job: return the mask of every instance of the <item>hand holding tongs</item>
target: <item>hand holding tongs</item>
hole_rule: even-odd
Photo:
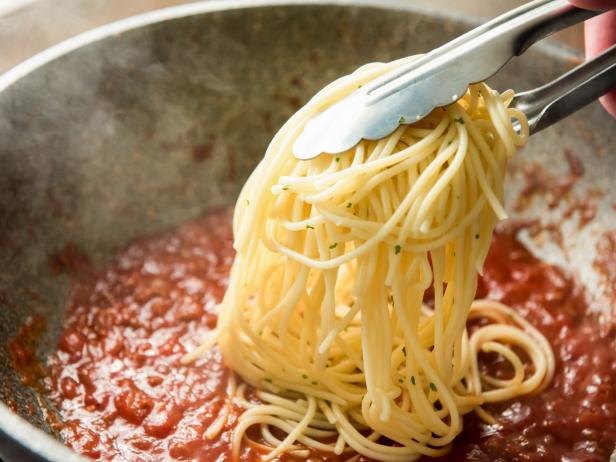
[[[394,131],[402,123],[412,123],[424,117],[437,107],[448,105],[463,96],[470,84],[483,81],[494,74],[513,57],[521,54],[535,42],[557,31],[602,13],[576,8],[565,0],[536,0],[496,18],[474,29],[412,62],[384,75],[360,88],[316,116],[308,122],[293,148],[294,155],[300,159],[310,159],[323,152],[333,154],[350,149],[362,139],[380,139]],[[536,89],[516,95],[511,104],[526,113],[532,134],[560,120],[591,102],[616,86],[616,44],[592,60],[577,67],[554,81]]]

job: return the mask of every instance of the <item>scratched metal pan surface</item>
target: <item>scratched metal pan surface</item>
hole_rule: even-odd
[[[9,462],[83,460],[60,444],[44,418],[36,394],[22,384],[10,366],[6,345],[30,314],[41,313],[49,324],[38,344],[41,360],[54,346],[60,329],[69,289],[68,277],[54,275],[47,260],[67,243],[74,243],[99,265],[136,236],[173,226],[217,205],[231,204],[277,128],[322,85],[368,61],[384,61],[429,50],[471,28],[473,21],[443,12],[413,9],[412,2],[371,0],[355,2],[234,1],[195,3],[144,15],[86,33],[41,54],[0,77],[0,452]],[[512,161],[508,178],[508,207],[513,217],[543,221],[547,231],[526,235],[529,246],[543,257],[571,269],[591,290],[597,310],[607,306],[604,278],[594,268],[595,244],[603,232],[616,227],[616,188],[611,188],[616,170],[615,123],[595,103],[565,121],[533,137],[529,146]],[[574,65],[578,58],[566,50],[542,44],[508,65],[492,82],[497,89],[527,90],[551,79]],[[520,194],[533,174],[539,189],[562,188],[572,173],[566,154],[582,161],[584,173],[571,183],[569,194],[550,205],[550,191],[544,192],[516,212]],[[597,208],[586,215],[588,223],[580,225],[577,213],[566,214],[572,200]]]

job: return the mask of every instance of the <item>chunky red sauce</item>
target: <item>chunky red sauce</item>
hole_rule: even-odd
[[[227,428],[216,441],[204,441],[203,434],[222,406],[227,373],[217,351],[190,366],[181,366],[180,358],[197,345],[204,333],[215,325],[216,319],[213,309],[224,293],[233,256],[229,211],[211,215],[200,221],[183,225],[173,232],[154,236],[136,242],[123,251],[106,268],[76,280],[64,330],[60,338],[57,352],[49,360],[48,383],[65,423],[61,433],[67,444],[79,452],[98,460],[133,461],[168,460],[222,460],[229,451],[230,434]]]
[[[240,410],[237,409],[220,436],[208,441],[203,434],[222,404],[227,373],[216,351],[193,365],[182,366],[179,361],[182,355],[198,344],[203,333],[215,325],[214,307],[223,295],[232,256],[230,212],[219,212],[169,232],[139,240],[123,251],[105,269],[80,276],[76,282],[65,328],[56,353],[50,358],[47,384],[65,422],[61,432],[67,444],[82,453],[99,460],[128,461],[180,460],[229,461],[231,431]],[[616,351],[613,331],[605,329],[587,309],[583,294],[565,273],[532,257],[510,233],[497,233],[479,287],[479,295],[503,301],[518,310],[545,334],[552,344],[557,358],[557,371],[552,385],[541,394],[487,407],[501,424],[488,427],[471,414],[465,418],[465,429],[445,461],[496,461],[606,461],[616,444]],[[244,461],[259,460],[259,453],[249,448],[243,455]],[[313,460],[333,460],[314,453]],[[497,360],[490,367],[504,368]]]
[[[534,258],[510,233],[497,233],[486,262],[484,275],[480,282],[477,295],[501,301],[513,307],[543,333],[552,345],[556,359],[556,371],[552,384],[538,395],[525,397],[485,407],[499,422],[498,426],[485,425],[473,415],[466,416],[464,432],[458,436],[453,451],[444,459],[448,461],[555,461],[579,462],[607,461],[616,446],[616,332],[613,327],[602,325],[586,306],[584,294],[562,270]]]

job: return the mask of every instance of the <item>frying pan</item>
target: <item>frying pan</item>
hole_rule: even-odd
[[[117,250],[137,236],[173,226],[216,206],[233,203],[245,178],[258,161],[273,133],[305,100],[326,83],[368,61],[384,61],[430,49],[472,27],[472,21],[446,12],[418,9],[407,1],[234,1],[195,3],[143,15],[91,31],[40,54],[0,78],[0,456],[7,462],[84,460],[63,446],[44,417],[37,392],[23,385],[11,367],[6,345],[32,313],[40,313],[48,323],[37,343],[41,361],[55,346],[69,292],[70,278],[54,273],[49,259],[67,244],[78,246],[95,264],[102,264]],[[534,253],[571,271],[588,289],[595,307],[609,315],[610,300],[605,278],[594,269],[595,244],[603,232],[616,226],[616,189],[611,187],[616,166],[615,122],[596,103],[532,138],[528,147],[510,162],[507,203],[513,217],[552,223],[552,232],[521,236]],[[554,78],[578,62],[580,57],[565,49],[543,43],[509,64],[491,84],[499,89],[527,90]],[[512,212],[529,171],[543,171],[547,177],[564,178],[570,174],[566,156],[580,158],[586,172],[576,181],[569,195],[553,203],[539,196],[520,212]],[[587,225],[581,226],[576,214],[565,218],[568,202],[592,200],[598,211]],[[554,237],[556,228],[562,233],[562,247]]]

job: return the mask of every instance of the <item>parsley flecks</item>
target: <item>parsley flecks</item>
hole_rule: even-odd
[[[340,157],[336,157],[335,160],[335,162],[339,162],[340,161]]]
[[[431,390],[433,391],[437,391],[437,388],[435,384],[431,382],[430,383],[429,385]]]
[[[461,124],[464,124],[464,121],[462,117],[456,117],[458,118],[454,118],[454,121]]]
[[[346,207],[349,208],[353,207],[352,206],[352,203],[350,202],[349,202]]]
[[[404,116],[400,116],[399,120],[398,121],[399,124],[403,124],[405,123],[405,119]]]
[[[395,245],[394,250],[396,255],[398,255],[399,254],[401,250],[401,246],[399,245]]]
[[[308,224],[307,226],[306,224],[306,228],[309,229],[314,229],[314,227]]]
[[[306,374],[302,374],[302,378],[304,379],[308,379],[308,376]]]
[[[329,247],[329,249],[333,249],[337,247],[338,243],[337,242],[332,244]]]
[[[288,185],[284,185],[282,188],[282,190],[286,190],[285,191],[289,189],[289,186]]]
[[[415,377],[413,376],[411,376],[410,380],[412,384],[412,385],[416,385]]]

